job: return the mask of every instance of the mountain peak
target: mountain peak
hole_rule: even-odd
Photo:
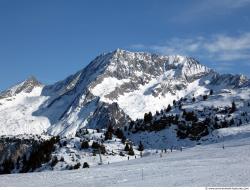
[[[115,53],[120,53],[125,51],[127,51],[120,48],[118,48],[113,51]]]
[[[104,73],[110,77],[114,77],[120,80],[123,79],[127,79],[132,77],[141,78],[145,78],[146,82],[150,76],[154,77],[162,75],[164,71],[165,72],[170,70],[175,73],[174,76],[178,78],[182,78],[190,80],[199,76],[212,72],[213,70],[201,64],[194,58],[181,55],[161,55],[153,53],[143,52],[134,52],[118,48],[113,51],[99,56],[93,61],[90,64],[87,68],[89,77],[93,72],[97,74]]]
[[[24,83],[28,83],[33,85],[34,86],[40,86],[43,84],[41,83],[37,80],[35,76],[32,75],[28,77],[24,82]]]
[[[187,63],[191,63],[201,65],[197,60],[191,57],[186,56],[178,54],[170,55],[163,55],[154,53],[144,52],[135,52],[122,49],[118,48],[111,53],[112,55],[110,56],[118,59],[122,58],[128,60],[126,59],[144,60],[148,61],[157,60],[162,59],[160,60],[165,60],[166,63],[170,65],[181,65],[183,66],[189,64]]]
[[[20,83],[0,93],[0,99],[3,98],[11,97],[16,95],[22,92],[29,93],[36,87],[38,87],[42,86],[42,82],[41,84],[35,77],[31,75],[27,79]]]

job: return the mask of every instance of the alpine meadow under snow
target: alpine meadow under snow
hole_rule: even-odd
[[[244,75],[221,74],[201,64],[193,58],[177,55],[165,56],[141,52],[131,52],[118,49],[112,52],[100,55],[90,62],[88,66],[63,80],[51,85],[43,85],[33,77],[0,93],[0,173],[12,175],[0,175],[0,186],[58,186],[209,186],[214,185],[223,186],[248,185],[249,167],[250,109],[250,80]],[[16,174],[28,172],[44,172],[42,173]]]

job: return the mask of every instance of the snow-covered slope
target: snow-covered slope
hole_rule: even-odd
[[[229,140],[223,141],[220,138],[218,143],[203,146],[203,145],[181,151],[175,151],[161,154],[159,153],[149,154],[143,157],[125,162],[114,163],[71,171],[50,172],[22,174],[0,175],[0,186],[224,186],[249,186],[250,164],[249,166],[250,158],[249,154],[250,142],[249,132],[245,139],[238,136]],[[244,130],[239,130],[244,137]],[[224,130],[223,135],[227,136]],[[230,131],[228,134],[232,135]]]
[[[40,95],[43,87],[33,76],[25,81],[19,84],[0,94],[0,136],[5,135],[33,134],[41,134],[47,130],[47,128],[50,124],[47,118],[38,116],[33,116],[33,112],[37,110],[43,101],[44,102],[46,99],[46,97]]]
[[[246,77],[238,75],[221,75],[201,64],[193,58],[176,55],[164,56],[141,52],[130,52],[118,49],[112,52],[98,56],[87,67],[63,80],[52,85],[44,86],[34,80],[28,80],[0,94],[0,135],[12,135],[28,133],[33,133],[40,134],[44,132],[53,135],[72,137],[81,129],[86,128],[106,128],[110,125],[117,127],[122,127],[131,119],[142,118],[145,112],[153,112],[165,108],[175,100],[185,97],[195,97],[209,93],[210,89],[214,89],[216,93],[220,93],[224,89],[232,89],[245,87],[249,88],[249,81]]]

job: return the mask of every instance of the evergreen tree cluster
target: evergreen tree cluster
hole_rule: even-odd
[[[14,168],[14,163],[10,158],[6,158],[8,159],[5,159],[2,163],[0,167],[0,174],[10,174],[11,172]]]
[[[48,163],[51,159],[51,166],[53,167],[58,162],[57,157],[52,158],[51,156],[53,151],[55,150],[55,144],[59,142],[59,137],[52,137],[51,139],[47,140],[41,140],[37,141],[33,139],[28,139],[30,140],[24,139],[18,139],[18,140],[14,138],[12,140],[8,139],[11,141],[17,143],[32,144],[30,152],[25,154],[20,158],[19,156],[17,159],[18,160],[14,160],[9,157],[10,158],[5,158],[0,166],[0,174],[6,174],[11,173],[14,168],[18,171],[27,173],[25,172],[33,171],[38,168],[44,163]]]
[[[132,120],[128,125],[124,127],[124,130],[129,132],[136,133],[142,131],[160,131],[164,129],[168,128],[173,125],[177,126],[177,136],[181,138],[189,138],[192,140],[197,140],[204,136],[208,135],[209,131],[216,129],[230,127],[228,126],[241,125],[242,123],[242,119],[240,119],[236,122],[232,115],[237,109],[235,102],[232,103],[231,107],[227,107],[215,108],[213,106],[209,107],[204,107],[204,110],[195,110],[190,111],[182,108],[182,104],[188,100],[183,98],[178,101],[173,101],[173,108],[169,104],[166,109],[155,112],[157,113],[153,116],[151,112],[145,113],[143,119]],[[206,101],[209,96],[213,95],[213,90],[210,90],[210,94],[201,96],[200,100]],[[245,117],[245,122],[248,121],[246,113],[240,115]],[[193,97],[189,102],[194,102],[197,100]],[[220,118],[218,119],[217,115],[220,115]],[[128,152],[128,148],[124,147],[126,148]]]
[[[152,114],[150,111],[149,113],[145,113],[144,116],[144,122],[146,123],[150,123],[151,122],[153,117],[152,118]]]
[[[104,134],[104,140],[112,140],[114,134],[117,138],[118,138],[122,140],[122,143],[125,143],[126,139],[125,135],[124,134],[123,129],[119,128],[114,129],[111,124],[110,124],[107,130]]]
[[[77,131],[75,136],[78,137],[82,137],[88,134],[89,134],[89,133],[88,129],[84,128],[83,128],[81,129],[80,129]]]
[[[23,167],[21,171],[22,172],[34,171],[36,169],[40,167],[41,167],[42,164],[45,163],[49,162],[51,159],[51,155],[52,153],[55,149],[55,144],[59,142],[59,137],[52,137],[51,139],[44,141],[36,145],[34,145],[32,150],[28,159],[26,159],[26,155],[24,155],[23,160]],[[51,160],[54,163],[58,161],[56,157],[56,161]]]
[[[105,146],[102,144],[97,143],[99,142],[93,141],[92,146],[93,151],[94,153],[98,153],[100,149],[101,154],[105,154],[106,152]]]
[[[112,124],[110,124],[107,130],[104,135],[105,136],[105,140],[111,140],[113,135],[114,131],[113,127],[110,125]]]

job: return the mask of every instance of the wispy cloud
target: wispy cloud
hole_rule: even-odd
[[[207,17],[215,17],[215,16],[228,14],[238,9],[250,6],[250,0],[209,0],[211,1],[204,0],[200,0],[195,3],[191,4],[190,4],[183,10],[169,20],[176,21],[184,22],[189,21],[193,21],[201,18],[203,19]]]
[[[213,38],[212,41],[205,42],[203,46],[205,46],[203,48],[208,51],[211,55],[216,56],[218,60],[224,61],[228,61],[243,60],[250,59],[250,53],[249,55],[250,49],[250,33],[245,33],[235,37],[228,36],[222,35],[218,35]]]
[[[250,32],[246,33],[242,33],[237,36],[231,36],[220,34],[211,36],[206,38],[202,36],[196,37],[192,39],[190,38],[174,38],[167,41],[163,44],[146,45],[144,44],[135,44],[131,46],[132,49],[143,50],[148,50],[156,52],[163,54],[181,54],[189,56],[194,56],[211,59],[219,62],[228,61],[226,62],[239,61],[250,61]]]

